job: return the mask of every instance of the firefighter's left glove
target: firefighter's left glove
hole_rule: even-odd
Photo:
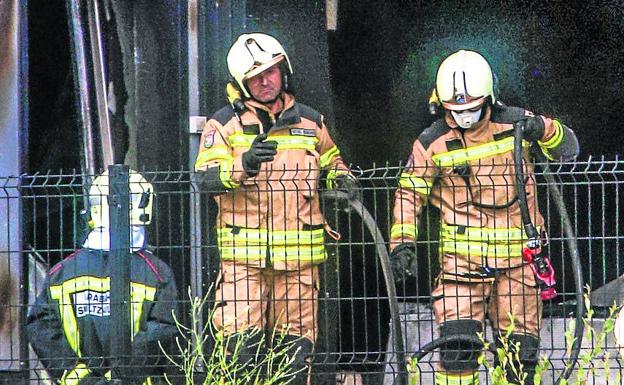
[[[257,135],[250,147],[242,156],[242,162],[243,168],[247,175],[251,177],[258,175],[260,169],[261,163],[274,161],[273,160],[277,152],[277,141],[266,140],[268,134],[264,133],[263,134]]]
[[[349,174],[343,174],[336,176],[336,190],[344,192],[348,195],[348,200],[358,200],[362,203],[362,188],[358,180],[353,175]]]
[[[544,135],[545,131],[545,127],[543,119],[539,116],[531,116],[525,120],[524,125],[523,134],[523,138],[529,141],[534,142],[542,139]]]
[[[415,258],[415,246],[411,243],[400,243],[390,254],[390,260],[395,280],[398,281],[402,281],[406,278],[414,275],[411,269],[412,264]]]

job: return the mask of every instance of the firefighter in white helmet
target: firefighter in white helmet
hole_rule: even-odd
[[[508,314],[513,315],[514,327],[510,339],[520,342],[520,359],[528,375],[525,384],[532,384],[538,349],[542,305],[534,274],[522,257],[522,250],[526,243],[514,180],[513,139],[514,123],[523,121],[525,142],[536,142],[547,157],[554,160],[574,158],[578,152],[578,143],[574,133],[558,120],[535,114],[522,108],[508,107],[497,100],[493,84],[494,77],[490,65],[482,55],[474,51],[460,49],[443,60],[437,71],[434,100],[439,103],[443,113],[441,117],[421,133],[414,143],[410,157],[401,175],[395,196],[391,234],[391,257],[395,274],[402,278],[411,274],[410,268],[415,258],[415,243],[418,233],[420,212],[427,202],[439,208],[441,219],[439,251],[441,271],[432,294],[434,312],[441,336],[468,334],[473,336],[482,331],[486,319],[490,320],[494,329],[503,332],[512,324]],[[454,344],[442,350],[440,366],[435,376],[436,384],[477,384],[478,349],[470,344]],[[532,222],[543,229],[544,220],[537,209],[535,181],[530,165],[526,163],[526,190]],[[520,383],[519,378],[508,378],[513,383]]]
[[[242,34],[234,43],[227,54],[227,65],[235,83],[228,86],[228,95],[231,105],[218,110],[207,123],[203,131],[195,168],[201,175],[207,189],[215,194],[219,210],[216,226],[221,268],[216,295],[218,303],[213,320],[215,327],[229,335],[240,335],[254,329],[267,330],[287,334],[286,340],[296,341],[292,351],[296,353],[293,367],[297,370],[304,367],[308,355],[312,352],[317,333],[318,265],[327,259],[324,244],[325,221],[320,209],[319,191],[322,175],[328,189],[338,188],[357,196],[358,184],[346,165],[330,135],[322,114],[296,100],[290,88],[291,63],[282,45],[272,36],[262,33]],[[293,384],[305,384],[305,373],[301,372]],[[252,355],[256,348],[249,346]]]
[[[129,181],[130,215],[130,244],[131,325],[132,344],[130,357],[125,357],[120,362],[116,352],[110,350],[111,334],[116,331],[110,320],[110,276],[113,263],[110,253],[109,191],[110,187],[108,171],[95,178],[89,190],[90,222],[92,229],[82,248],[75,251],[50,269],[44,287],[28,314],[27,331],[30,343],[55,382],[62,385],[108,384],[111,378],[121,379],[123,383],[142,384],[151,384],[151,378],[159,373],[158,366],[165,362],[159,344],[167,348],[177,332],[172,312],[176,307],[177,289],[171,270],[166,264],[146,249],[145,226],[149,225],[152,219],[153,186],[139,173],[130,170]]]

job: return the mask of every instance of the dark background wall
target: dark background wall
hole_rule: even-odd
[[[457,1],[417,2],[363,0],[358,2],[339,1],[338,31],[328,32],[330,88],[323,87],[324,71],[307,63],[315,56],[320,63],[326,60],[317,32],[307,35],[299,31],[317,31],[322,17],[316,5],[302,6],[286,1],[248,2],[241,12],[249,14],[247,30],[267,30],[281,37],[293,57],[296,79],[303,101],[318,107],[332,120],[335,114],[337,136],[349,160],[366,167],[374,162],[397,161],[407,156],[411,142],[431,121],[426,108],[427,94],[433,85],[436,66],[448,53],[460,48],[478,49],[490,60],[499,80],[499,98],[508,104],[524,106],[538,112],[558,117],[575,129],[581,142],[582,159],[592,154],[612,157],[623,152],[624,132],[621,127],[624,81],[622,67],[624,60],[624,6],[611,1],[576,2],[504,1],[461,2]],[[74,125],[72,87],[66,14],[64,2],[33,1],[29,10],[30,34],[30,106],[31,110],[30,171],[77,167],[78,128]],[[148,156],[161,168],[186,167],[184,156],[161,157],[151,152]],[[160,89],[160,100],[170,98],[178,103],[179,88]],[[159,32],[169,37],[180,32],[160,19]],[[223,78],[224,65],[208,69],[207,76]],[[178,75],[169,68],[161,69],[161,79],[175,79]],[[175,19],[183,7],[160,7]],[[223,104],[218,96],[203,103],[210,108]],[[169,62],[179,60],[179,54],[169,54],[164,57]],[[242,26],[232,26],[232,33],[242,32]],[[226,52],[224,36],[220,52]]]
[[[499,98],[507,104],[520,106],[559,118],[575,129],[580,139],[583,159],[589,156],[622,154],[624,138],[621,119],[623,109],[624,19],[624,4],[608,1],[576,2],[554,1],[375,1],[366,0],[356,2],[340,1],[338,31],[329,33],[331,70],[338,130],[347,130],[349,159],[366,167],[374,161],[395,163],[407,157],[412,141],[431,121],[426,108],[427,97],[434,84],[435,70],[442,59],[455,50],[465,48],[478,50],[489,60],[498,78]]]

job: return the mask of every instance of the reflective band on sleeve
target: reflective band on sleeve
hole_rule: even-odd
[[[394,224],[391,228],[390,234],[390,238],[392,239],[405,238],[416,239],[418,235],[418,230],[415,224]]]
[[[76,367],[69,371],[65,371],[60,381],[60,385],[78,385],[83,378],[90,374],[90,371],[84,363],[78,363]]]
[[[564,130],[561,123],[557,119],[553,120],[553,124],[555,127],[555,134],[548,140],[544,142],[537,142],[544,148],[551,149],[556,147],[562,142],[564,135]]]
[[[555,127],[555,134],[548,140],[544,142],[537,142],[545,156],[550,160],[555,160],[550,151],[550,150],[555,148],[559,146],[562,142],[564,138],[564,131],[562,124],[557,120],[553,120],[553,124]]]
[[[478,373],[477,372],[462,374],[454,374],[442,372],[435,372],[435,385],[478,385],[479,383]]]
[[[278,150],[296,149],[315,150],[316,145],[318,142],[318,138],[314,137],[293,136],[287,135],[276,135],[267,137],[266,141],[276,141]],[[241,133],[236,133],[228,137],[228,141],[233,148],[249,148],[257,135],[249,135]]]
[[[424,179],[419,177],[414,177],[407,173],[401,173],[399,180],[399,185],[404,188],[416,191],[417,192],[422,195],[427,196],[430,194],[431,184]]]
[[[255,261],[265,259],[267,248],[270,250],[272,261],[297,261],[319,263],[326,259],[324,240],[324,229],[308,230],[294,230],[268,231],[264,229],[253,229],[239,228],[235,235],[232,228],[219,228],[217,232],[220,255],[223,260]]]
[[[440,167],[452,167],[458,165],[464,164],[470,161],[478,160],[490,157],[507,152],[512,151],[514,146],[514,137],[508,137],[501,140],[488,143],[463,149],[460,149],[434,155],[432,158],[435,164]],[[523,147],[528,147],[529,143],[523,140]]]
[[[197,170],[202,168],[206,166],[211,162],[216,161],[229,160],[233,159],[231,154],[227,146],[223,145],[218,145],[220,146],[215,146],[209,149],[204,149],[200,151],[197,157],[195,164],[195,169]]]
[[[235,188],[240,186],[240,183],[236,182],[232,179],[233,165],[233,159],[225,160],[220,163],[220,171],[219,176],[222,183],[226,188],[230,189]]]
[[[323,168],[327,168],[331,163],[334,157],[339,156],[340,152],[337,146],[334,146],[320,156],[320,167]]]
[[[345,170],[332,169],[327,172],[326,181],[326,185],[327,189],[332,190],[336,188],[336,178],[340,175],[344,175],[349,174],[349,171]]]

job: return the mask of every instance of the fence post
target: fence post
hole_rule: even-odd
[[[129,357],[131,352],[130,346],[131,342],[130,305],[130,280],[131,264],[130,241],[129,194],[129,168],[125,165],[112,165],[108,167],[109,173],[109,207],[110,229],[110,264],[111,268],[110,287],[111,321],[111,360],[115,369],[128,363],[123,359]]]

